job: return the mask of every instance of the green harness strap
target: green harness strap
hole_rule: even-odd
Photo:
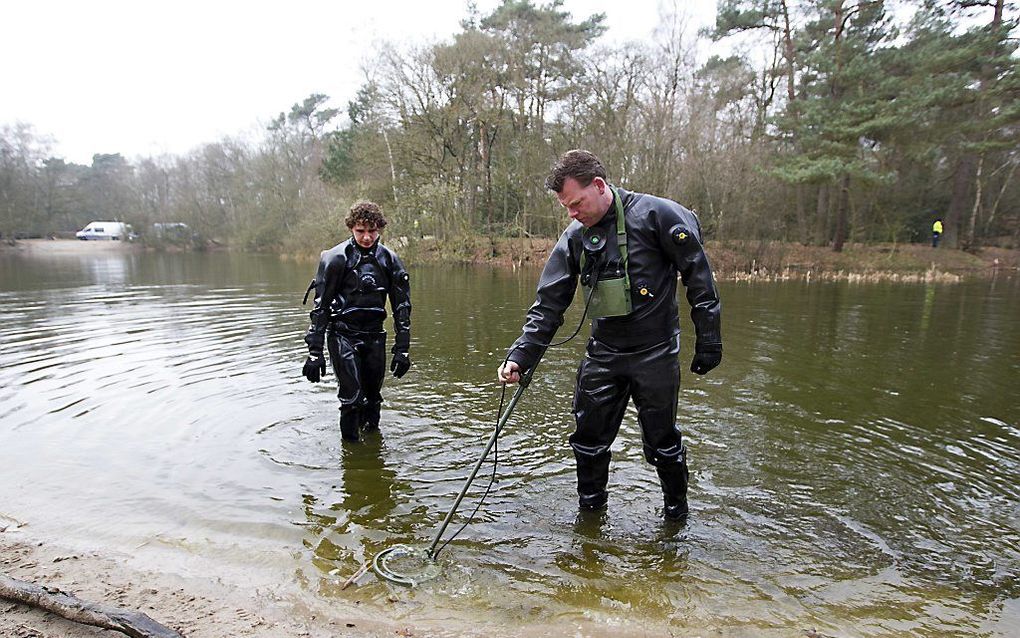
[[[616,189],[612,188],[617,217],[617,241],[621,258],[621,263],[625,284],[625,288],[629,295],[630,287],[630,283],[628,271],[628,256],[626,228],[623,208],[621,199]]]
[[[614,204],[616,213],[617,241],[621,259],[620,264],[623,277],[603,280],[602,290],[596,290],[591,302],[593,317],[604,316],[618,316],[631,313],[630,284],[628,269],[629,253],[628,255],[626,226],[622,201],[616,189],[610,187],[613,194]],[[581,272],[585,270],[587,259],[587,251],[582,251],[580,262]],[[598,273],[593,273],[592,286],[599,280]],[[622,288],[617,284],[611,282],[620,282],[622,278]],[[607,314],[602,314],[599,310],[605,310]]]

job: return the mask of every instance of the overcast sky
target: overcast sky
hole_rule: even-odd
[[[452,36],[467,13],[467,0],[396,1],[382,0],[288,2],[197,0],[37,0],[5,3],[0,55],[5,67],[0,82],[0,124],[30,123],[38,134],[53,137],[52,155],[88,165],[94,153],[121,153],[129,158],[159,153],[183,153],[200,144],[251,131],[313,92],[329,94],[334,105],[343,108],[363,81],[362,63],[373,58],[373,46],[384,40],[400,43],[422,43]],[[650,38],[659,21],[661,0],[566,0],[564,7],[577,19],[599,12],[606,13],[612,43]],[[714,22],[715,0],[676,0],[679,11],[690,13],[692,29]],[[483,16],[499,4],[499,0],[476,0]]]

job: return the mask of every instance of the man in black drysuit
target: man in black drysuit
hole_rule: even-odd
[[[353,234],[351,238],[322,253],[316,276],[309,288],[315,290],[314,308],[310,313],[311,322],[304,339],[310,352],[302,370],[308,381],[317,382],[325,372],[324,345],[328,352],[338,384],[338,396],[341,403],[339,425],[344,440],[358,441],[360,430],[378,430],[382,398],[380,392],[384,379],[386,334],[382,327],[386,316],[385,303],[388,296],[394,319],[395,338],[390,369],[395,377],[401,378],[409,369],[410,321],[411,310],[409,277],[399,257],[391,250],[379,243],[380,234],[387,223],[378,205],[371,202],[357,202],[344,221]]]
[[[514,383],[538,361],[562,322],[563,313],[572,301],[579,278],[586,287],[585,301],[621,290],[626,309],[613,316],[602,316],[592,301],[592,334],[578,372],[573,405],[576,428],[569,440],[576,459],[580,509],[600,509],[606,506],[610,448],[618,432],[629,397],[637,407],[645,457],[656,469],[664,496],[664,517],[679,520],[688,514],[687,497],[688,472],[686,452],[676,420],[680,375],[679,313],[676,293],[678,272],[685,287],[697,338],[691,371],[703,375],[721,363],[720,301],[709,263],[702,246],[700,224],[694,213],[671,200],[616,188],[607,183],[605,170],[598,158],[588,151],[574,150],[562,155],[545,182],[574,220],[561,235],[547,260],[537,288],[537,298],[527,314],[523,330],[497,374],[502,383]],[[625,223],[618,226],[618,211],[622,211]],[[594,282],[596,296],[586,292]]]

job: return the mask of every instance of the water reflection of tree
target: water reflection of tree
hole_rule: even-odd
[[[368,434],[361,442],[353,444],[344,443],[340,464],[340,483],[328,485],[329,494],[321,497],[311,494],[303,495],[305,515],[309,523],[309,536],[304,543],[313,553],[313,564],[326,573],[336,569],[352,573],[382,547],[389,526],[387,520],[397,506],[399,494],[409,492],[410,486],[396,478],[396,473],[384,462],[385,446],[381,434],[377,432]]]

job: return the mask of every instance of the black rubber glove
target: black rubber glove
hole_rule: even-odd
[[[400,378],[409,370],[411,363],[408,354],[404,353],[395,353],[391,361],[390,370],[395,378]]]
[[[703,347],[696,347],[696,352],[690,367],[691,371],[699,375],[704,375],[716,367],[721,363],[722,355],[722,351],[721,344],[713,344]]]
[[[323,355],[314,355],[310,354],[306,360],[303,367],[302,373],[310,382],[317,382],[325,375],[326,369],[325,359]]]

